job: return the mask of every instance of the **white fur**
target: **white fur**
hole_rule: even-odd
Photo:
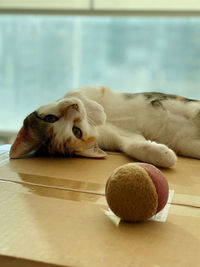
[[[143,96],[139,94],[133,98],[127,99],[120,93],[112,91],[106,87],[85,87],[79,89],[73,90],[67,93],[64,98],[74,97],[78,98],[84,103],[89,117],[93,124],[96,124],[98,143],[101,148],[107,150],[114,150],[121,151],[134,158],[163,167],[169,167],[175,164],[177,159],[175,152],[179,154],[200,159],[200,129],[197,125],[195,118],[200,110],[200,102],[194,102],[186,103],[174,99],[165,100],[162,107],[154,107]],[[95,106],[93,101],[91,106],[90,100],[97,102],[99,104]],[[105,124],[101,125],[105,120],[107,116]]]

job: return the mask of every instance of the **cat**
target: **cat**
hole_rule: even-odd
[[[163,167],[167,168],[173,166],[177,160],[176,154],[189,157],[200,159],[200,101],[189,99],[183,97],[155,92],[129,94],[116,92],[107,87],[100,86],[98,87],[85,87],[69,91],[64,97],[55,102],[40,107],[25,118],[23,125],[11,147],[10,154],[10,158],[20,158],[34,151],[45,149],[51,154],[60,153],[64,155],[70,155],[74,154],[87,157],[102,158],[106,156],[106,150],[111,151],[120,151],[137,160],[149,163],[159,167]]]

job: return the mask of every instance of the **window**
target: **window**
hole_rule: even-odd
[[[1,115],[0,126],[0,131],[17,131],[20,127],[25,116],[41,105],[58,99],[70,89],[90,85],[107,85],[118,91],[134,92],[151,91],[159,91],[167,93],[178,94],[188,97],[200,99],[200,17],[168,17],[94,16],[29,15],[0,15],[0,92],[1,100],[0,111]]]

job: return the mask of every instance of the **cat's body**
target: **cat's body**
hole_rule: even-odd
[[[26,129],[31,128],[27,134],[31,136],[35,134],[34,127],[30,128],[30,124],[37,125],[36,118],[39,120],[40,130],[44,128],[48,137],[44,142],[39,142],[40,137],[38,137],[35,145],[30,149],[17,150],[16,140],[11,150],[11,157],[18,157],[42,146],[49,146],[49,152],[73,153],[85,156],[98,157],[106,156],[98,147],[104,150],[121,151],[132,157],[142,161],[154,164],[158,166],[167,167],[173,166],[177,159],[174,150],[177,154],[200,159],[200,102],[196,100],[192,100],[177,96],[158,93],[148,93],[128,94],[115,92],[106,87],[85,87],[68,92],[61,100],[41,107],[26,120],[24,124]],[[44,119],[49,114],[56,116],[56,121],[47,123]],[[17,144],[20,138],[24,135],[24,130],[23,133],[18,135]],[[32,136],[29,143],[34,140]],[[74,139],[74,130],[76,134]],[[42,138],[44,140],[45,133]],[[79,136],[77,135],[80,129]]]

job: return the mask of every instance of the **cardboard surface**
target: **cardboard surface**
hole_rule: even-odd
[[[149,266],[199,266],[200,262],[199,248],[200,244],[200,173],[199,160],[180,158],[178,163],[170,170],[163,170],[169,182],[170,188],[175,190],[174,200],[165,223],[150,221],[142,223],[127,223],[120,221],[117,217],[104,214],[108,208],[103,194],[106,180],[115,168],[133,160],[117,153],[110,153],[106,160],[100,160],[77,158],[72,159],[56,158],[31,158],[16,160],[8,160],[6,150],[0,149],[0,156],[4,161],[0,168],[0,266],[79,266],[83,267],[104,266]]]
[[[129,162],[133,162],[133,159],[119,153],[108,152],[107,159],[70,158],[55,158],[51,157],[47,158],[43,157],[20,159],[14,159],[10,160],[4,156],[4,166],[1,167],[0,175],[0,179],[12,180],[13,181],[33,183],[66,188],[74,188],[82,190],[88,190],[101,193],[104,192],[105,183],[115,168]],[[195,195],[200,195],[199,191],[200,183],[200,160],[179,157],[177,164],[173,168],[167,169],[161,169],[165,175],[169,183],[170,188],[174,190],[178,194],[186,194],[197,196]]]

